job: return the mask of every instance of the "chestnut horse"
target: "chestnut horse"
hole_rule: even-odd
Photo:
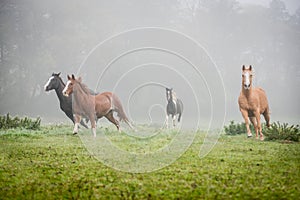
[[[120,101],[118,97],[114,94],[110,92],[105,92],[100,94],[94,95],[96,96],[91,95],[86,85],[81,82],[81,78],[75,79],[75,76],[73,75],[70,77],[68,74],[68,81],[63,91],[62,91],[65,96],[68,96],[73,93],[73,110],[75,122],[73,133],[76,134],[78,133],[78,127],[81,117],[85,116],[89,118],[91,122],[92,132],[95,138],[96,136],[96,120],[100,118],[105,117],[116,126],[119,131],[120,128],[119,121],[113,117],[113,112],[116,111],[120,121],[123,120],[132,128],[132,127],[124,111]]]
[[[269,107],[267,98],[266,94],[264,90],[260,88],[256,88],[252,87],[252,81],[253,73],[251,64],[247,70],[243,64],[242,69],[242,89],[239,97],[238,100],[239,107],[242,115],[245,121],[247,132],[248,137],[252,137],[252,134],[249,127],[249,118],[250,120],[254,126],[256,134],[256,139],[258,139],[258,133],[260,133],[260,139],[264,141],[260,119],[260,117],[261,113],[264,117],[268,128],[270,125],[270,120]]]

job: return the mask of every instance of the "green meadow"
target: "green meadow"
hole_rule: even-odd
[[[117,170],[96,159],[86,148],[78,135],[73,136],[71,132],[73,127],[69,125],[54,125],[50,126],[42,126],[37,130],[17,129],[0,130],[0,199],[297,199],[300,195],[300,144],[296,142],[260,141],[253,138],[247,139],[245,134],[233,136],[221,134],[216,144],[208,155],[202,158],[198,157],[200,148],[203,143],[206,133],[202,131],[197,131],[191,145],[181,156],[168,166],[148,173],[131,173]],[[97,132],[106,136],[121,149],[142,153],[141,147],[147,151],[155,151],[168,144],[177,131],[155,130],[158,132],[149,144],[141,139],[133,144],[132,139],[122,132],[116,132],[114,127],[110,126],[105,128],[98,128]],[[81,130],[80,134],[91,134],[90,130]]]

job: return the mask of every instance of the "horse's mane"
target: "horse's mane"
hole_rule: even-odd
[[[65,84],[61,77],[60,78],[60,73],[56,74],[57,73],[53,73],[52,76],[57,77],[63,85],[64,87],[65,85]]]
[[[172,99],[176,101],[177,101],[177,97],[175,92],[172,91]]]
[[[90,95],[90,91],[88,87],[86,87],[88,86],[83,83],[77,80],[76,81],[82,90],[86,95]]]
[[[65,84],[61,78],[60,76],[57,76],[62,84],[63,84],[64,87],[65,85]]]

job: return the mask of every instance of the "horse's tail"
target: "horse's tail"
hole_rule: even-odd
[[[114,94],[112,95],[113,107],[114,111],[118,112],[117,113],[117,115],[120,119],[121,122],[122,120],[126,123],[133,129],[133,127],[131,123],[125,113],[123,107],[119,98]]]

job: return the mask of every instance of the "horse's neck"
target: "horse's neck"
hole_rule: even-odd
[[[64,88],[64,84],[60,81],[59,85],[55,90],[58,97],[60,101],[64,101],[65,97],[66,98],[63,94],[62,92]]]
[[[91,96],[93,95],[88,94],[85,92],[83,90],[80,85],[76,85],[76,87],[75,85],[76,89],[74,88],[73,90],[73,94],[74,100],[78,100],[82,98],[87,99],[89,99],[90,95]]]
[[[174,99],[170,98],[168,102],[168,104],[174,104],[175,107],[177,103]]]
[[[247,97],[251,96],[253,88],[252,87],[252,86],[247,90],[243,88],[242,89],[242,93]]]

